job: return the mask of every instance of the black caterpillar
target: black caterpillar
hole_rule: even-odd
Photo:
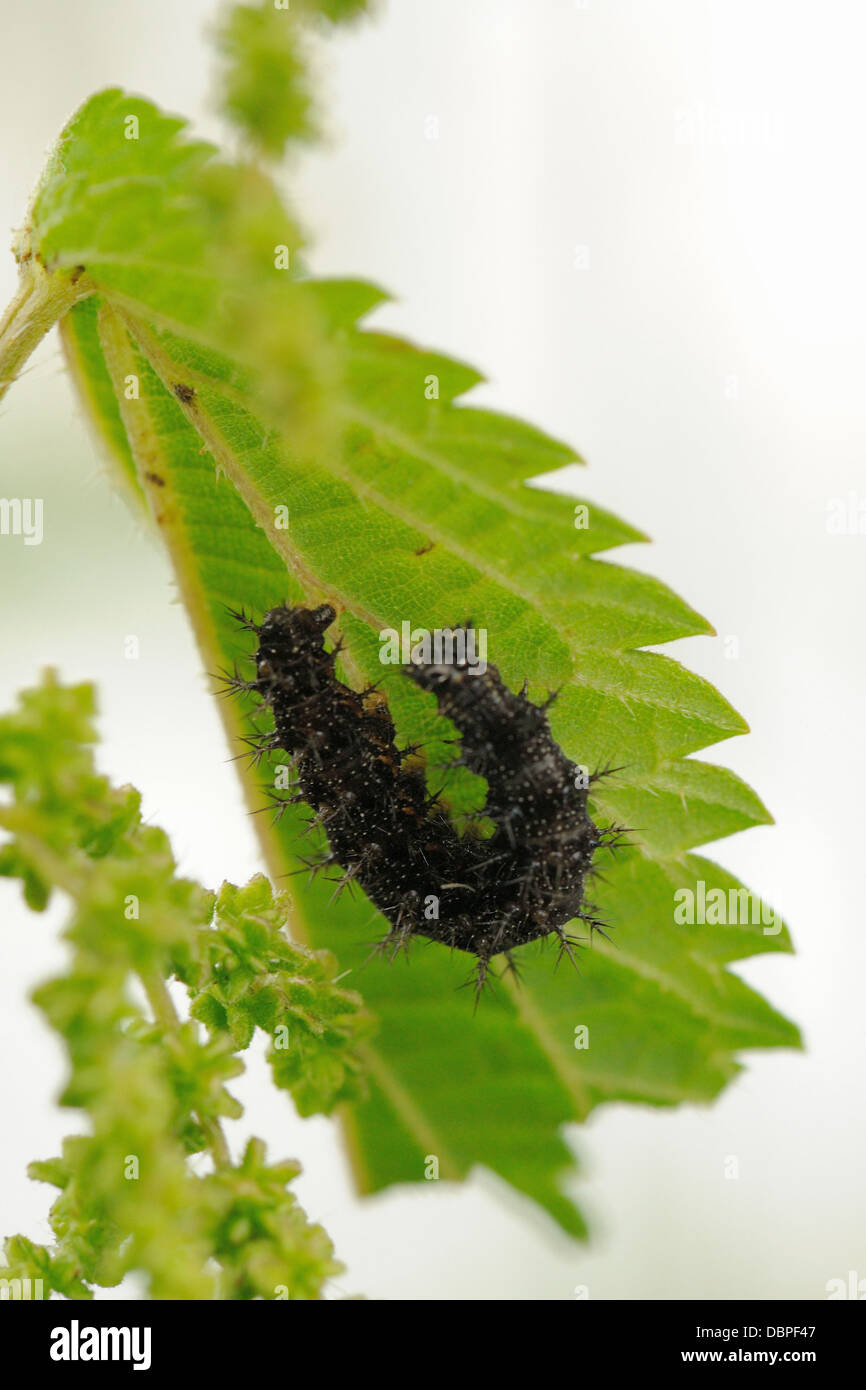
[[[476,956],[475,987],[479,993],[490,973],[490,959],[504,952],[509,968],[516,969],[510,953],[517,946],[555,934],[561,950],[574,961],[572,946],[584,944],[565,930],[574,918],[603,933],[603,925],[584,901],[584,886],[597,850],[617,844],[626,831],[619,827],[597,828],[587,812],[587,784],[606,772],[587,780],[553,740],[544,707],[508,690],[494,666],[475,673],[463,662],[411,665],[406,672],[420,687],[436,694],[439,710],[455,724],[463,742],[460,763],[487,780],[488,793],[483,815],[495,827],[489,839],[457,831],[445,811],[427,793],[422,769],[406,761],[417,749],[397,750],[393,723],[387,705],[369,691],[361,694],[338,682],[333,669],[339,649],[324,650],[324,633],[336,618],[335,609],[326,604],[314,609],[283,606],[270,610],[258,625],[239,612],[232,615],[259,636],[255,681],[226,677],[230,689],[256,692],[273,714],[273,731],[250,740],[254,758],[280,748],[294,760],[298,789],[289,801],[309,803],[326,833],[331,853],[312,867],[341,866],[338,890],[355,880],[392,925],[380,947],[398,949],[418,935]]]

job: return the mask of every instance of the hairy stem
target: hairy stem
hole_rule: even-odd
[[[22,269],[18,291],[0,321],[0,400],[17,377],[24,364],[46,334],[77,302],[93,293],[93,287],[82,271],[49,274],[32,258]]]

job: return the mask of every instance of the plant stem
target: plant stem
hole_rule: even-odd
[[[70,310],[75,303],[93,293],[93,286],[85,275],[71,271],[47,273],[35,259],[30,259],[22,270],[18,290],[0,321],[0,400],[16,378],[26,361],[52,326]]]

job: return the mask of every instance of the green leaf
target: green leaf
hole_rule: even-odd
[[[355,282],[296,283],[281,279],[262,251],[279,239],[280,212],[259,187],[251,296],[261,306],[274,288],[268,332],[253,340],[247,316],[235,355],[226,323],[213,308],[222,256],[240,287],[246,265],[231,199],[247,186],[242,173],[221,171],[222,202],[214,196],[210,153],[152,108],[113,91],[93,99],[75,118],[37,198],[28,241],[55,274],[83,264],[92,298],[69,309],[62,330],[79,390],[133,495],[144,498],[172,557],[207,671],[245,659],[250,645],[226,614],[225,604],[261,613],[281,600],[333,602],[346,645],[341,675],[353,685],[381,679],[403,741],[424,743],[432,789],[444,786],[455,813],[480,805],[484,790],[467,773],[435,770],[448,756],[449,728],[427,696],[378,658],[382,628],[450,626],[468,617],[488,631],[489,657],[514,689],[527,678],[533,698],[562,687],[551,721],[555,736],[576,763],[620,768],[593,795],[596,814],[635,825],[635,846],[610,864],[596,901],[612,937],[585,954],[579,976],[532,947],[521,951],[522,987],[507,980],[475,1013],[461,985],[467,964],[436,947],[416,949],[407,968],[366,961],[384,925],[366,900],[331,902],[329,886],[299,887],[296,926],[313,945],[334,947],[377,1014],[380,1031],[363,1045],[372,1093],[346,1115],[355,1170],[364,1191],[422,1178],[432,1156],[442,1178],[459,1179],[484,1164],[542,1206],[571,1234],[583,1234],[583,1220],[561,1183],[574,1164],[562,1129],[604,1102],[630,1100],[659,1105],[710,1100],[736,1073],[742,1048],[798,1045],[797,1030],[724,966],[759,951],[790,950],[787,932],[755,925],[682,927],[674,921],[675,893],[703,879],[708,889],[732,886],[729,874],[689,854],[696,846],[770,819],[759,800],[733,773],[687,756],[747,727],[708,683],[646,647],[713,629],[659,580],[597,557],[643,535],[589,501],[546,493],[526,481],[577,459],[573,451],[525,423],[463,403],[479,377],[474,369],[385,334],[360,330],[357,319],[382,300],[381,290]],[[302,814],[261,831],[271,873],[284,874],[299,854]],[[277,355],[294,384],[283,396],[254,365],[263,341],[280,342],[280,317],[296,308],[294,334]],[[122,113],[135,109],[148,127],[147,177],[116,138]],[[222,706],[231,740],[251,727],[237,706]],[[297,1058],[275,1061],[277,1079],[300,1082]],[[250,808],[263,804],[257,777],[245,775]]]
[[[36,191],[29,216],[14,245],[28,291],[17,310],[15,341],[32,335],[29,318],[43,331],[44,302],[64,313],[71,303],[103,290],[117,307],[157,324],[168,334],[179,334],[206,361],[226,367],[219,353],[232,352],[231,376],[237,385],[255,380],[260,404],[285,420],[291,413],[296,447],[321,447],[328,435],[325,393],[335,368],[314,298],[290,268],[302,242],[298,226],[279,201],[271,183],[253,167],[219,161],[211,144],[185,139],[183,121],[163,115],[149,102],[111,88],[91,98],[73,118],[59,140]],[[18,367],[20,354],[8,349],[12,371]],[[104,396],[92,403],[102,415],[107,407]],[[117,448],[116,417],[109,431]],[[175,379],[171,389],[183,391],[186,383]],[[98,392],[101,384],[92,381],[86,389]],[[0,382],[9,375],[10,367],[0,371]]]

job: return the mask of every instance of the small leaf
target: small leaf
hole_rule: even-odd
[[[213,1031],[222,1031],[228,1028],[228,1021],[225,1008],[208,992],[204,992],[196,997],[191,1006],[190,1011],[193,1017]]]

